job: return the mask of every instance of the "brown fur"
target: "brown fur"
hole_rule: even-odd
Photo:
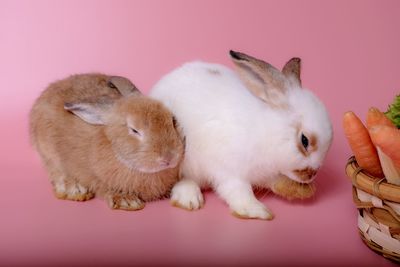
[[[270,64],[261,60],[245,54],[243,53],[231,51],[230,53],[234,63],[237,67],[237,73],[248,89],[256,96],[267,103],[271,107],[275,109],[287,109],[288,107],[284,95],[286,91],[291,84],[295,83],[299,86],[301,86],[300,74],[301,62],[300,58],[293,58],[286,63],[282,71],[280,71]]]
[[[79,201],[86,201],[91,199],[94,198],[94,193],[90,192],[79,194],[67,195],[69,194],[64,193],[54,192],[56,197],[60,199],[68,200]]]
[[[285,176],[281,176],[273,185],[271,189],[274,193],[285,198],[289,200],[298,199],[305,199],[310,197],[314,195],[315,191],[315,185],[313,184],[302,184],[295,181]]]
[[[294,170],[294,172],[302,181],[306,182],[310,180],[317,172],[317,170],[313,169],[308,167],[300,170]]]
[[[235,53],[235,57],[232,58],[235,64],[239,65],[240,69],[247,71],[251,71],[258,76],[267,87],[275,88],[275,90],[279,90],[284,91],[285,89],[285,79],[280,71],[270,64],[261,60],[245,54],[238,52],[232,52]]]
[[[278,109],[287,109],[288,107],[285,94],[288,89],[294,86],[301,87],[301,81],[300,77],[301,71],[301,58],[292,58],[286,63],[281,71],[270,64],[261,60],[239,52],[229,51],[233,61],[237,67],[237,72],[245,85],[253,94],[267,103],[271,108]],[[273,192],[288,199],[293,199],[298,198],[302,199],[310,197],[315,193],[315,186],[312,184],[303,184],[295,181],[285,176],[280,176],[272,187]],[[297,142],[297,149],[306,157],[318,149],[318,141],[315,135],[304,133],[309,141],[307,149],[303,146],[300,137]],[[295,174],[304,182],[309,182],[311,178],[315,175],[316,170],[310,168],[306,168],[301,170],[294,170]],[[297,129],[297,135],[301,136],[302,127],[298,124]]]
[[[318,150],[318,140],[317,136],[313,134],[303,133],[307,138],[309,142],[308,148],[306,150],[303,145],[300,138],[302,131],[302,127],[300,124],[296,126],[297,131],[297,135],[299,136],[297,143],[297,147],[300,152],[306,157],[310,155],[313,151],[314,152]]]
[[[233,211],[231,214],[235,217],[240,219],[244,219],[248,220],[249,219],[258,219],[260,218],[255,218],[242,215],[238,214],[237,212]],[[265,219],[266,220],[270,220],[274,219],[274,215],[272,213],[271,216]]]
[[[309,145],[307,149],[305,149],[300,140],[297,143],[297,147],[300,152],[306,157],[310,155],[313,152],[318,150],[318,139],[315,135],[311,134],[312,135],[307,135],[307,137],[309,141]],[[300,132],[300,127],[297,129],[299,129],[298,132]]]
[[[286,77],[290,79],[291,77],[300,87],[301,85],[301,77],[300,79],[301,71],[301,59],[299,58],[292,58],[292,59],[288,61],[285,65],[282,70],[282,72]]]
[[[192,211],[194,210],[191,204],[190,207],[188,207],[180,205],[180,203],[176,201],[171,201],[171,205],[175,207],[183,209],[188,211]],[[200,204],[200,208],[202,208],[203,207],[203,203],[201,206]]]
[[[141,200],[134,195],[130,195],[122,193],[121,194],[117,194],[109,195],[107,200],[109,205],[112,209],[118,209],[130,211],[139,210],[144,209],[145,205]]]
[[[46,89],[36,101],[30,113],[30,122],[31,140],[40,155],[47,170],[57,196],[64,199],[79,200],[87,200],[95,194],[108,199],[132,199],[136,198],[140,201],[149,201],[161,198],[167,195],[174,184],[178,179],[178,166],[157,171],[153,173],[138,171],[137,167],[147,170],[158,168],[162,159],[179,163],[183,153],[183,141],[178,131],[173,124],[172,114],[159,102],[140,95],[134,89],[131,96],[121,97],[121,93],[106,85],[110,77],[105,75],[90,75],[74,76],[52,84]],[[106,116],[107,123],[103,125],[91,125],[63,108],[65,103],[95,102],[96,98],[109,100],[111,106]],[[71,195],[64,195],[57,192],[56,185],[60,183],[64,183],[67,189],[80,186],[87,190]],[[128,121],[135,123],[135,129],[141,131],[142,138],[129,134]],[[112,203],[111,208],[124,208],[118,203]]]

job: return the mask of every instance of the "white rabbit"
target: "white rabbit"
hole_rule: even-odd
[[[191,210],[200,208],[205,203],[200,189],[205,186],[211,186],[228,204],[234,215],[245,218],[273,219],[273,215],[254,195],[253,186],[269,188],[274,192],[290,199],[310,197],[314,192],[313,182],[316,172],[321,166],[332,141],[332,128],[328,114],[323,104],[309,91],[301,88],[300,71],[300,58],[293,58],[287,62],[282,71],[265,62],[239,52],[230,51],[231,57],[237,67],[237,73],[221,65],[198,62],[188,63],[168,74],[159,81],[150,92],[151,96],[163,102],[176,116],[186,136],[186,146],[185,155],[181,168],[182,180],[175,185],[172,191],[171,201],[174,205]]]

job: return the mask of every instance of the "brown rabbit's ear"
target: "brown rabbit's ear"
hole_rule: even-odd
[[[107,81],[107,85],[111,88],[117,89],[120,93],[120,94],[124,96],[128,96],[136,94],[141,95],[141,93],[132,82],[128,79],[124,77],[118,76],[111,76]]]
[[[69,103],[64,103],[64,109],[71,112],[86,122],[90,124],[97,125],[103,125],[107,124],[108,114],[112,107],[114,102],[113,100],[107,97],[102,97],[95,99],[86,99],[82,101]]]
[[[271,102],[280,105],[276,102],[280,102],[275,98],[282,98],[278,95],[283,95],[286,90],[285,83],[285,77],[280,71],[270,64],[263,61],[250,56],[243,53],[237,52],[231,50],[230,54],[233,61],[238,68],[237,72],[240,76],[242,80],[250,91],[256,96],[260,98],[266,102]]]
[[[301,80],[300,76],[301,72],[301,59],[299,58],[293,57],[295,58],[290,59],[285,65],[282,70],[282,72],[286,77],[288,79],[295,83],[299,86],[301,87]]]

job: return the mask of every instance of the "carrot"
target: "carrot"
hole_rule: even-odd
[[[378,126],[371,128],[369,132],[372,140],[374,144],[382,150],[387,156],[391,158],[396,167],[400,167],[400,130],[397,129],[390,126],[382,125],[384,126]]]
[[[384,176],[382,170],[376,148],[375,147],[372,142],[368,131],[361,121],[353,112],[349,111],[344,114],[343,119],[343,127],[345,135],[352,150],[359,166],[363,168],[367,172],[373,176],[380,178]]]
[[[389,126],[393,128],[397,128],[396,127],[388,117],[382,112],[378,109],[374,107],[371,107],[368,111],[367,116],[366,125],[368,129],[379,125],[380,126],[384,125]]]

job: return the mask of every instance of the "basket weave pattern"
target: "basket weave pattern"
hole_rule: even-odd
[[[351,157],[346,166],[346,174],[351,179],[353,186],[353,200],[359,212],[358,221],[358,226],[361,238],[368,247],[387,258],[395,261],[400,262],[400,186],[387,183],[385,179],[381,179],[371,176],[364,172],[358,165],[354,157]]]

